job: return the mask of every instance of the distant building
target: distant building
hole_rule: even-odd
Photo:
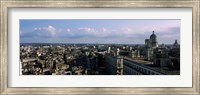
[[[173,68],[178,69],[180,69],[180,46],[177,41],[176,39],[172,49],[170,49],[169,54],[171,60],[173,65]]]
[[[129,54],[131,58],[139,58],[140,56],[140,51],[135,49],[131,51],[130,50]]]
[[[111,53],[111,47],[108,47],[108,49],[107,53]]]
[[[175,48],[180,48],[180,46],[177,41],[176,39],[173,46]]]
[[[151,48],[154,48],[158,47],[157,37],[154,33],[154,30],[152,34],[153,35],[151,35],[149,40],[149,44]]]
[[[168,49],[164,48],[157,48],[155,49],[154,50],[153,61],[154,65],[161,67],[168,67],[172,66],[172,63],[170,59],[169,60]]]
[[[150,47],[150,46],[149,43],[150,45],[149,39],[145,39],[145,45],[146,47]]]
[[[154,49],[158,47],[158,44],[157,37],[154,33],[154,30],[153,33],[150,35],[150,39],[145,39],[145,50],[146,48],[145,52],[145,56],[147,59],[148,60],[152,60],[153,58],[153,53]]]

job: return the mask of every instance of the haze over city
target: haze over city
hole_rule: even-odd
[[[20,43],[95,43],[95,44],[99,43],[112,44],[112,43],[119,44],[144,44],[144,39],[147,39],[152,33],[152,31],[156,31],[155,32],[158,37],[159,43],[157,44],[173,44],[174,40],[178,40],[179,43],[180,39],[180,25],[181,21],[179,20],[87,20],[80,19],[78,20],[30,20],[26,19],[28,20],[20,20]]]

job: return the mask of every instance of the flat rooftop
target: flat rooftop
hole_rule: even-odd
[[[143,60],[145,59],[137,58],[133,58],[135,59],[126,57],[123,59],[129,60],[127,61],[131,61],[139,65],[144,66],[147,68],[154,70],[158,72],[160,72],[167,75],[180,75],[180,70],[178,70],[168,67],[160,67],[154,66],[152,62],[148,61]]]
[[[128,59],[127,60],[135,62],[139,64],[152,64],[152,62],[143,60],[144,59],[138,58],[134,58],[124,57],[124,59]]]

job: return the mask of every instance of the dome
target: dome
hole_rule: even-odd
[[[154,34],[154,30],[152,34],[150,37],[150,39],[156,39],[158,37]]]
[[[154,33],[154,30],[150,37],[150,47],[158,47],[157,37]]]

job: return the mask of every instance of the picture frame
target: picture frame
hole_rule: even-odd
[[[86,1],[78,0],[59,0],[55,1],[51,0],[39,0],[41,1],[35,0],[1,0],[1,17],[0,22],[1,20],[0,43],[0,58],[1,70],[0,68],[1,74],[1,94],[5,95],[14,94],[25,94],[23,95],[32,94],[87,94],[85,95],[93,94],[97,95],[98,94],[150,94],[189,94],[200,95],[200,72],[199,68],[200,68],[199,62],[200,54],[200,32],[199,26],[200,20],[200,0],[174,0],[176,1],[160,0],[156,1],[152,0],[138,0],[140,1],[132,0],[117,0],[115,1],[111,0],[107,1],[103,0],[84,0]],[[10,79],[8,77],[8,64],[9,60],[8,55],[8,47],[9,49],[8,40],[8,8],[192,8],[192,25],[193,23],[192,30],[192,87],[155,87],[151,88],[147,87],[117,87],[119,88],[113,87],[86,87],[82,88],[82,87],[77,88],[73,87],[46,87],[42,88],[34,87],[8,87],[8,83]]]

